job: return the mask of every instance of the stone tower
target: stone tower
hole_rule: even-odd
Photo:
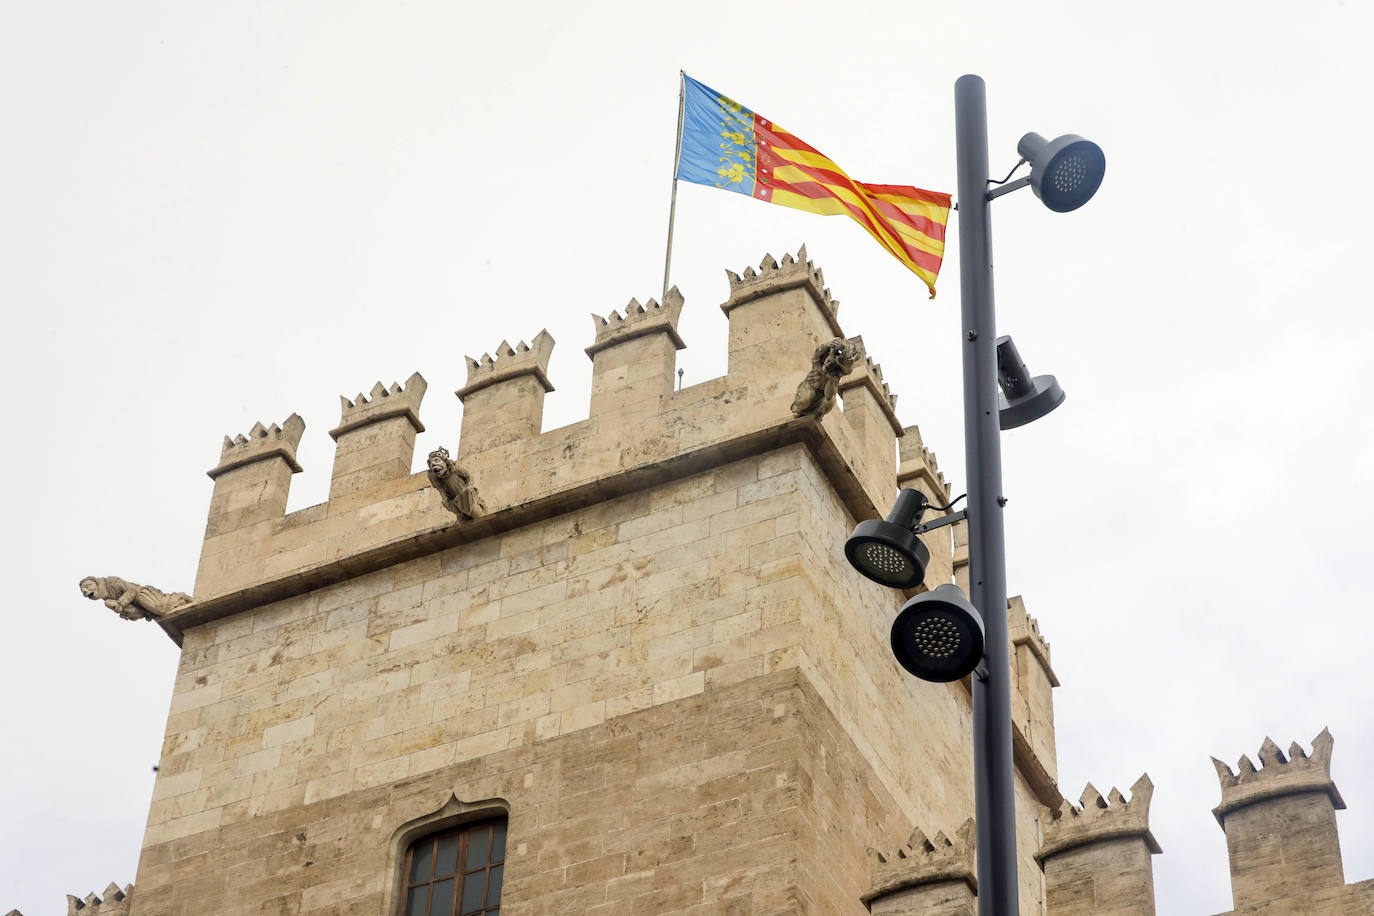
[[[856,520],[884,514],[902,481],[944,505],[950,494],[930,452],[896,420],[895,399],[864,347],[832,411],[794,417],[788,408],[819,344],[843,337],[835,300],[804,251],[729,276],[727,375],[674,391],[679,292],[595,319],[588,419],[542,432],[552,337],[546,333],[467,362],[462,427],[434,474],[410,472],[426,382],[421,376],[342,401],[329,501],[287,515],[286,497],[304,424],[299,417],[224,442],[192,602],[153,617],[183,650],[132,903],[132,914],[399,913],[412,881],[403,871],[417,836],[495,817],[506,829],[502,913],[865,913],[872,886],[867,848],[887,848],[916,829],[953,834],[973,814],[969,686],[919,683],[891,663],[887,628],[902,597],[853,573],[838,548]],[[1038,912],[1044,889],[1036,862],[1036,818],[1061,800],[1055,788],[1047,649],[1020,610],[1018,795],[1025,914]],[[453,468],[480,497],[481,513],[455,517],[434,481]],[[933,534],[929,586],[953,580],[960,559],[949,527]]]
[[[900,485],[947,506],[950,488],[915,426],[902,427],[878,363],[839,325],[838,304],[804,251],[729,275],[727,374],[674,391],[680,293],[593,318],[589,416],[561,429],[542,430],[553,338],[546,332],[466,362],[462,425],[412,474],[425,377],[341,399],[328,501],[287,514],[287,497],[305,424],[300,416],[223,440],[193,597],[107,577],[82,580],[82,592],[131,619],[152,618],[182,649],[135,886],[69,899],[69,912],[145,916],[466,913],[971,915],[977,908],[970,685],[918,682],[892,661],[888,630],[903,598],[849,568],[839,546],[857,521],[885,514]],[[1021,914],[1153,914],[1149,781],[1067,805],[1057,786],[1050,646],[1018,597],[1009,602]],[[1322,734],[1311,757],[1265,745],[1259,771],[1243,758],[1239,777],[1221,765],[1223,800],[1215,813],[1229,840],[1237,913],[1374,913],[1374,881],[1344,886],[1332,811],[1344,806],[1329,777],[1330,735]],[[958,523],[926,534],[932,555],[924,586],[968,582],[967,532]],[[793,415],[794,398],[821,346],[837,340],[855,360],[826,397]]]

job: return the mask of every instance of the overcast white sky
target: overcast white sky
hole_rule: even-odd
[[[421,371],[431,384],[417,456],[457,438],[463,358],[547,328],[556,339],[546,429],[584,417],[589,387],[590,318],[660,291],[679,68],[784,125],[863,180],[954,191],[952,82],[967,71],[987,79],[993,171],[1010,169],[1022,132],[1086,134],[1107,151],[1108,178],[1087,208],[1056,216],[1023,191],[994,205],[999,317],[1034,371],[1057,373],[1069,400],[1047,419],[1004,436],[1010,582],[1054,644],[1060,781],[1067,795],[1153,777],[1159,911],[1200,915],[1230,909],[1224,836],[1209,812],[1220,796],[1208,754],[1233,761],[1271,735],[1284,747],[1331,726],[1347,881],[1374,877],[1374,737],[1369,666],[1374,443],[1369,410],[1374,297],[1369,290],[1374,10],[1369,2],[903,3],[676,5],[637,3],[84,3],[13,0],[0,5],[0,283],[8,386],[2,478],[6,639],[0,642],[0,908],[60,915],[64,896],[133,881],[178,651],[153,624],[125,622],[77,593],[81,576],[111,574],[169,589],[191,589],[221,436],[298,412],[308,421],[290,508],[326,498],[339,397]],[[673,278],[686,296],[679,361],[689,385],[725,371],[725,273],[806,243],[837,297],[846,334],[861,334],[956,487],[962,487],[957,246],[952,241],[936,299],[855,225],[685,184],[680,191]]]

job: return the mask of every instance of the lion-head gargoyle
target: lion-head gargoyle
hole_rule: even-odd
[[[102,601],[107,607],[127,620],[150,619],[155,620],[193,600],[190,595],[180,592],[166,593],[155,587],[129,582],[118,577],[84,577],[79,584],[80,592],[88,599]]]
[[[819,346],[813,354],[810,369],[798,386],[791,410],[795,417],[810,416],[821,417],[833,407],[840,380],[852,371],[861,354],[857,345],[841,338],[835,338]]]

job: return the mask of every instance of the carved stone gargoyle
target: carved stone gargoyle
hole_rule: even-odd
[[[474,519],[485,512],[485,507],[468,473],[452,460],[446,448],[441,447],[429,453],[427,461],[427,472],[430,483],[442,496],[442,505],[460,519],[467,520]]]
[[[158,588],[129,582],[118,577],[86,577],[80,581],[79,586],[82,594],[90,600],[101,600],[109,608],[127,620],[149,619],[156,620],[175,609],[191,602],[193,597],[181,592],[165,593]]]
[[[852,371],[861,354],[856,343],[840,338],[835,338],[819,346],[812,355],[812,367],[798,386],[791,410],[795,417],[810,416],[819,418],[833,408],[840,380]]]

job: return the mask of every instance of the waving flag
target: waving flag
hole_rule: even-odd
[[[824,215],[843,214],[856,221],[887,250],[923,280],[934,297],[934,286],[943,257],[945,229],[951,204],[951,195],[908,186],[868,184],[854,181],[829,158],[774,123],[684,74],[684,94],[677,179],[730,190],[764,201]]]

